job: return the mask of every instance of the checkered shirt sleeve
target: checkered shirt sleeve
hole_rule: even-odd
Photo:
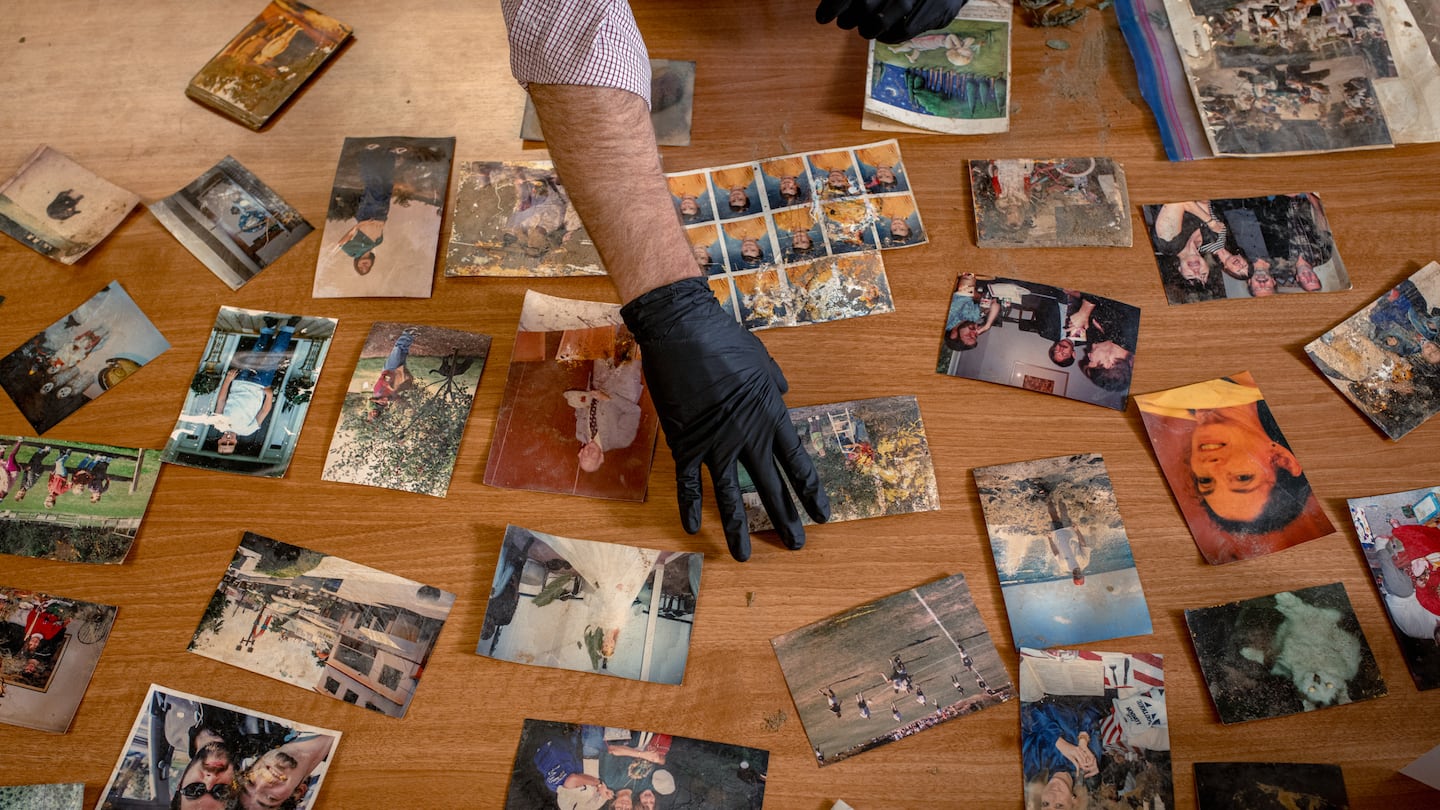
[[[622,0],[502,0],[501,7],[508,28],[512,74],[525,87],[531,83],[582,85],[617,88],[637,94],[650,103],[650,67],[645,45],[628,4]]]

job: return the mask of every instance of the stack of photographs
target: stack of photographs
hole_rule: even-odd
[[[117,564],[124,561],[134,541],[153,492],[162,462],[158,451],[79,442],[45,441],[35,438],[0,436],[0,528],[0,553],[75,562]],[[45,495],[30,491],[43,483]]]
[[[246,533],[203,614],[188,651],[395,717],[404,717],[455,600],[454,594],[323,553]]]
[[[604,274],[598,252],[580,220],[550,162],[498,162],[476,161],[460,164],[444,272],[446,276],[561,277]]]
[[[490,336],[436,327],[382,322],[373,325],[347,390],[322,473],[323,480],[352,483],[444,497],[448,491],[467,420],[490,347]]]
[[[1223,299],[1267,297],[1280,293],[1331,292],[1351,289],[1350,279],[1336,248],[1319,196],[1311,192],[1236,199],[1199,200],[1143,206],[1146,227],[1151,237],[1167,301],[1173,305]]]
[[[497,659],[669,684],[682,683],[694,619],[702,564],[701,554],[668,552],[556,536],[507,525],[476,654]]]
[[[310,233],[314,228],[297,211],[235,159],[228,156],[193,182],[171,196],[151,204],[148,209],[181,243],[232,290],[237,290]]]
[[[1135,397],[1150,442],[1198,548],[1209,564],[1221,564],[1261,556],[1327,535],[1334,531],[1252,376],[1248,372]]]
[[[1347,810],[1349,804],[1342,771],[1339,765],[1298,763],[1256,763],[1252,762],[1206,763],[1197,762],[1194,766],[1198,810],[1230,810],[1234,808],[1277,809],[1291,807],[1309,810]]]
[[[695,75],[695,62],[653,58],[649,60],[651,77],[650,90],[650,116],[658,146],[686,146],[690,144]],[[527,96],[519,137],[526,141],[545,141],[532,99]]]
[[[504,806],[507,810],[534,810],[555,807],[588,810],[607,808],[705,807],[709,810],[760,810],[763,805],[770,754],[765,750],[651,732],[600,726],[526,719],[523,726]]]
[[[352,28],[295,0],[272,0],[255,18],[193,77],[186,89],[187,96],[254,130],[260,130],[275,114],[320,68],[352,34]]]
[[[0,360],[0,384],[38,434],[42,434],[144,366],[171,346],[117,281],[112,281],[88,300]]]
[[[491,486],[631,501],[644,500],[658,429],[658,419],[643,379],[639,348],[620,317],[618,305],[551,297],[531,290],[524,300],[504,393],[483,481]]]
[[[720,302],[750,329],[826,321],[893,311],[893,303],[877,250],[917,245],[928,242],[896,140],[856,147],[782,156],[755,162],[667,175],[672,201],[685,227],[697,262]]]
[[[41,255],[68,265],[76,263],[118,226],[139,201],[138,196],[103,179],[58,151],[44,145],[29,156],[16,173],[0,185],[0,230]]]
[[[830,523],[935,510],[940,508],[931,456],[916,397],[898,396],[789,409],[789,417],[803,448],[813,461],[831,505]],[[743,465],[739,467],[742,498],[749,527],[753,532],[774,528],[755,486]],[[803,509],[796,509],[807,526],[811,520]]]
[[[1050,808],[1104,806],[1115,797],[1125,797],[1133,807],[1175,807],[1163,659],[1160,655],[1061,650],[1020,650],[1021,742],[1025,806]]]
[[[357,297],[395,297],[428,298],[431,294],[443,209],[454,148],[454,138],[379,137],[375,138],[346,138],[340,156],[320,248],[312,294],[316,298]]]
[[[1440,687],[1440,488],[1431,487],[1397,493],[1349,499],[1349,511],[1366,561],[1397,636],[1402,654],[1418,691]]]
[[[1015,645],[1040,648],[1068,645],[1151,633],[1152,625],[1131,550],[1103,459],[1097,454],[1058,457],[982,468],[973,470]]]
[[[1068,247],[1101,246],[1130,247],[1132,239],[1128,191],[1122,166],[1104,156],[1075,158],[968,160],[979,247]]]
[[[61,734],[68,729],[89,684],[118,612],[116,607],[32,591],[0,586],[0,722]]]
[[[997,383],[1123,410],[1129,390],[1138,340],[1140,309],[1108,298],[1027,281],[962,273],[957,279],[948,310],[936,373]]]
[[[1398,440],[1440,411],[1440,263],[1432,262],[1305,347],[1308,356],[1335,387],[1392,440]]]
[[[164,449],[163,461],[204,469],[264,477],[283,477],[293,455],[336,325],[336,320],[221,306],[176,424]]]
[[[1221,722],[1228,724],[1305,712],[1386,696],[1387,689],[1344,588],[1339,582],[1185,611],[1185,618],[1202,672]]]
[[[817,762],[823,766],[923,731],[940,723],[1011,699],[1011,682],[975,604],[963,574],[956,574],[846,611],[773,639],[772,644]]]
[[[151,684],[112,774],[102,793],[100,806],[122,808],[215,807],[311,809],[316,803],[341,735],[339,731],[312,726]]]
[[[895,45],[871,41],[862,129],[959,134],[985,134],[1007,132],[1009,127],[1008,108],[1011,59],[1012,4],[1000,0],[970,0],[950,24]]]

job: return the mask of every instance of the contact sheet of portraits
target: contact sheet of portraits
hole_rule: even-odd
[[[1250,374],[1244,373],[1135,397],[1150,442],[1199,550],[1209,564],[1221,564],[1268,554],[1333,533],[1334,528],[1311,489],[1302,468]]]
[[[894,306],[879,251],[928,242],[897,141],[891,140],[860,146],[789,155],[749,163],[668,174],[667,179],[672,200],[686,230],[696,260],[720,303],[750,330],[815,323],[894,311]]]
[[[112,807],[161,808],[188,806],[235,807],[244,810],[285,807],[291,810],[307,810],[314,807],[342,732],[293,721],[230,704],[151,684],[95,810]]]

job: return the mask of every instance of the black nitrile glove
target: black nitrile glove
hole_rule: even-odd
[[[943,28],[952,22],[967,0],[821,0],[816,11],[817,22],[827,24],[833,20],[843,29],[857,29],[862,37],[890,44],[904,42],[926,31]]]
[[[701,463],[709,469],[729,549],[739,562],[750,557],[749,529],[742,502],[736,463],[744,464],[779,535],[788,548],[798,549],[805,543],[801,518],[782,481],[782,469],[812,519],[823,523],[829,518],[829,502],[810,457],[804,451],[781,398],[789,386],[762,343],[721,308],[703,277],[696,277],[677,281],[644,294],[623,307],[621,314],[640,347],[645,379],[676,464],[677,496],[682,525],[689,534],[697,533],[701,525]]]

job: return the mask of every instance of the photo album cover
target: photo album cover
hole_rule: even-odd
[[[1305,346],[1306,353],[1325,377],[1390,439],[1398,440],[1440,411],[1440,263],[1431,262],[1355,314]]]
[[[0,384],[35,431],[42,435],[86,404],[105,393],[169,348],[169,342],[155,327],[118,281],[112,281],[82,304],[0,360]]]
[[[644,500],[658,431],[658,419],[644,383],[639,348],[621,318],[619,305],[553,297],[530,290],[526,293],[483,482],[490,486],[639,502]]]
[[[1211,564],[1221,564],[1261,556],[1333,533],[1333,529],[1252,375],[1243,373],[1135,397],[1146,432],[1163,472],[1201,554]]]
[[[951,295],[936,373],[1002,384],[1121,410],[1126,408],[1139,334],[1140,310],[1132,305],[1099,296],[1027,281],[961,273]]]
[[[353,28],[295,0],[271,0],[261,12],[192,78],[186,89],[187,96],[254,130],[260,130],[351,36]]]
[[[118,564],[124,561],[134,541],[154,489],[161,465],[159,451],[80,442],[49,441],[31,437],[0,436],[0,505],[0,553],[73,562]],[[45,495],[30,492],[43,482]]]
[[[221,306],[176,424],[162,455],[165,462],[204,469],[263,477],[283,477],[293,455],[336,325],[336,320]]]
[[[1122,166],[1108,157],[1083,157],[1077,158],[972,160],[968,162],[978,247],[1131,247],[1132,237],[1128,191]]]
[[[287,808],[291,810],[310,810],[314,807],[342,732],[304,724],[222,702],[151,684],[96,809],[107,807],[196,807]]]
[[[1012,697],[1010,678],[973,600],[964,574],[955,574],[851,609],[772,639],[774,651],[818,764],[826,765],[926,730],[939,723],[1007,701]]]
[[[694,617],[702,564],[702,554],[665,552],[624,545],[559,537],[511,525],[507,526],[487,605],[477,654],[508,661],[676,685],[683,679]]]
[[[770,752],[766,750],[665,734],[603,726],[526,719],[523,724],[504,806],[505,810],[547,810],[555,807],[579,810],[703,807],[707,810],[759,810],[763,806]]]
[[[455,594],[336,557],[246,532],[203,615],[188,647],[188,651],[393,717],[404,717],[455,600]]]
[[[0,184],[0,231],[40,254],[65,264],[75,264],[119,225],[139,202],[139,196],[100,177],[65,155],[47,146],[41,146],[27,158],[14,175]]]
[[[1440,487],[1428,487],[1396,493],[1348,499],[1349,512],[1366,562],[1395,632],[1402,656],[1419,691],[1440,687]]]
[[[445,276],[558,277],[604,274],[599,256],[550,161],[514,162],[476,161],[461,163],[452,214],[452,228],[445,259]]]
[[[1175,305],[1222,299],[1269,297],[1278,293],[1334,292],[1352,289],[1350,279],[1336,247],[1319,196],[1313,192],[1232,199],[1200,200],[1142,206],[1146,228],[1149,232],[1168,304]]]
[[[232,157],[227,156],[180,191],[149,206],[149,210],[191,253],[232,290],[237,290],[313,231],[313,226],[295,209]]]
[[[489,336],[437,327],[377,321],[370,330],[347,391],[326,458],[322,479],[420,493],[442,498],[447,494],[467,420],[492,341]]]
[[[1159,654],[1020,649],[1020,709],[1024,806],[1050,808],[1104,806],[1107,800],[1124,795],[1132,807],[1175,807],[1163,659]]]
[[[0,585],[0,722],[55,733],[66,733],[90,682],[95,668],[104,649],[118,609],[112,606]]]
[[[790,408],[789,417],[802,445],[814,464],[831,505],[830,523],[891,515],[939,510],[940,506],[932,460],[917,399],[911,395]],[[745,512],[751,532],[774,528],[753,482],[743,465],[738,465],[740,485]],[[810,519],[803,509],[797,509],[803,523],[810,526]]]
[[[1221,722],[1228,724],[1311,711],[1386,696],[1387,689],[1342,583],[1338,582],[1185,611],[1185,619],[1206,684]]]
[[[695,62],[653,58],[649,60],[651,74],[650,89],[650,115],[658,146],[686,146],[690,145],[695,73]],[[538,142],[545,141],[533,102],[527,95],[519,137],[526,141]]]
[[[1009,86],[1011,67],[1012,5],[1004,0],[971,0],[961,8],[957,17],[945,28],[924,32],[898,45],[870,41],[862,129],[959,134],[986,134],[1007,132],[1009,128]]]
[[[319,250],[312,298],[363,297],[429,298],[431,294],[442,219],[455,138],[377,137],[344,139]]]
[[[1152,633],[1152,624],[1127,535],[1104,462],[1099,454],[1081,454],[979,468],[973,471],[1015,646],[1049,648]]]

